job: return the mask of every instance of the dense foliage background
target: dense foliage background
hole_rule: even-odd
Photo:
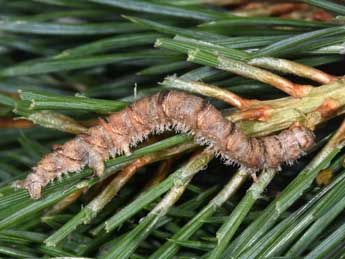
[[[242,130],[251,135],[267,135],[288,127],[310,115],[300,111],[312,104],[304,102],[283,111],[275,107],[275,120],[247,121],[238,117],[238,112],[214,97],[224,89],[248,99],[268,100],[286,97],[285,93],[263,82],[236,75],[238,71],[219,69],[219,57],[248,64],[253,58],[266,57],[284,58],[314,67],[336,76],[344,76],[345,30],[345,1],[310,0],[290,2],[281,1],[181,0],[0,0],[0,254],[2,258],[207,258],[345,258],[345,223],[344,218],[345,198],[344,150],[345,126],[341,124],[345,108],[343,103],[332,110],[332,118],[319,118],[315,121],[317,145],[308,155],[278,172],[269,170],[261,173],[256,181],[235,166],[227,166],[192,142],[191,137],[183,134],[168,133],[154,136],[142,144],[129,156],[117,157],[106,162],[106,174],[102,179],[93,177],[90,169],[64,177],[47,186],[40,200],[31,200],[25,190],[13,188],[14,182],[24,177],[43,155],[51,151],[53,146],[63,143],[97,122],[97,118],[122,109],[138,98],[164,89],[179,88],[203,95],[238,123]],[[212,94],[193,89],[189,80],[202,81],[220,87]],[[280,72],[276,73],[301,84],[319,84]],[[160,84],[169,74],[187,80],[178,85],[176,77],[170,77]],[[278,103],[284,104],[283,98]]]

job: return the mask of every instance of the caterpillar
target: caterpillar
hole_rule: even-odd
[[[21,187],[27,189],[31,198],[36,199],[41,198],[41,189],[50,182],[69,172],[77,172],[87,166],[94,170],[97,176],[101,176],[104,170],[104,161],[121,154],[130,155],[130,149],[153,133],[160,133],[167,130],[173,130],[192,134],[198,143],[207,145],[209,149],[222,157],[227,163],[235,163],[254,171],[266,168],[279,168],[282,163],[294,161],[306,152],[314,143],[314,135],[312,131],[301,126],[295,126],[276,135],[258,138],[246,136],[233,122],[229,121],[212,105],[202,98],[179,91],[165,91],[140,99],[123,110],[112,114],[105,120],[101,119],[99,124],[88,129],[87,133],[83,133],[59,147],[51,153],[42,158],[23,182]]]

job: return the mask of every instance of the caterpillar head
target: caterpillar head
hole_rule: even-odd
[[[36,200],[40,198],[41,196],[42,186],[46,185],[42,182],[42,178],[39,175],[35,173],[32,173],[28,175],[28,177],[23,181],[18,181],[15,183],[15,187],[18,188],[22,188],[27,189],[29,194],[31,198]]]

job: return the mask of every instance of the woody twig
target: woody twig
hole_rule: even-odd
[[[255,100],[251,100],[244,98],[237,95],[228,90],[212,85],[197,81],[186,80],[181,78],[175,77],[167,77],[162,84],[169,87],[203,95],[215,98],[223,101],[241,110],[248,108],[252,104],[256,102]]]
[[[283,91],[293,97],[300,97],[304,96],[309,93],[313,86],[306,85],[302,85],[294,83],[284,78],[266,70],[249,65],[247,63],[219,56],[218,59],[218,68],[227,71],[252,79],[265,83]]]
[[[260,58],[255,58],[249,61],[248,64],[267,69],[271,70],[275,70],[284,73],[292,74],[298,76],[305,78],[310,79],[321,84],[326,84],[336,79],[336,77],[326,73],[322,71],[305,65],[295,62],[289,60],[269,57],[264,57]]]

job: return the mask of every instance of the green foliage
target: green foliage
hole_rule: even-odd
[[[138,98],[174,86],[170,76],[176,75],[186,80],[198,80],[219,86],[247,98],[267,100],[285,96],[282,92],[264,83],[234,75],[236,71],[230,68],[259,57],[279,57],[321,68],[332,74],[344,75],[343,62],[345,29],[342,16],[330,22],[324,22],[272,17],[239,17],[232,10],[205,4],[203,0],[182,0],[176,1],[154,0],[0,0],[0,250],[1,258],[187,258],[345,258],[344,210],[345,206],[344,135],[336,134],[345,107],[339,107],[339,117],[329,121],[326,127],[315,130],[319,141],[314,150],[291,166],[284,166],[280,172],[267,171],[260,174],[254,183],[246,173],[233,166],[222,166],[220,160],[205,152],[186,135],[163,135],[134,149],[130,156],[120,156],[107,161],[105,174],[102,178],[92,177],[93,171],[87,168],[49,184],[44,190],[41,200],[31,200],[24,189],[14,189],[15,181],[22,179],[45,153],[49,152],[54,144],[61,144],[83,131],[99,117],[122,109]],[[152,165],[146,165],[116,190],[111,180],[120,178],[122,169],[143,156],[154,157]],[[345,8],[341,1],[306,1],[301,1],[340,15],[345,15]],[[251,122],[238,123],[247,132],[254,135],[262,133],[257,125],[270,125],[266,122]],[[327,186],[316,185],[314,179],[325,168],[333,177]],[[288,126],[283,123],[265,128],[265,135]],[[219,69],[221,59],[227,59],[230,67],[227,71]],[[220,109],[227,106],[210,98]],[[280,113],[281,120],[286,122],[288,116]],[[302,84],[311,82],[302,79],[296,79]],[[161,172],[164,179],[158,180]]]

